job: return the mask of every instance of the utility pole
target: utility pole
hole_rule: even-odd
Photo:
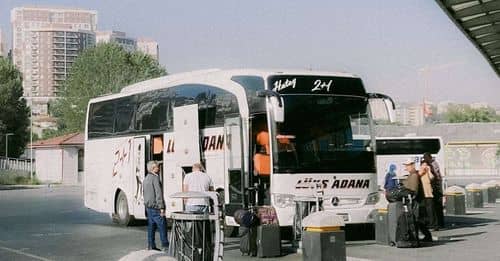
[[[13,133],[6,133],[5,136],[6,141],[5,148],[5,157],[8,158],[8,137],[14,135]]]

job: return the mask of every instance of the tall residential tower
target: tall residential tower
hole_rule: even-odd
[[[35,7],[19,7],[11,10],[13,62],[22,73],[24,78],[23,83],[23,94],[32,108],[34,115],[48,115],[48,103],[55,98],[62,83],[66,78],[73,63],[79,52],[85,48],[95,45],[95,33],[97,21],[97,12],[92,10],[65,8]]]
[[[6,45],[4,36],[1,26],[0,29],[0,57],[5,57],[7,56]]]

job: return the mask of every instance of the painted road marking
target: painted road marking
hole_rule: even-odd
[[[18,250],[1,246],[0,245],[0,249],[14,253],[25,256],[33,258],[38,260],[47,261],[53,261],[49,259],[48,259],[38,256],[31,254]]]

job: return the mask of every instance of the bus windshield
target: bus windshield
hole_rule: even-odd
[[[323,95],[283,95],[285,107],[285,122],[276,124],[274,134],[274,173],[352,173],[375,172],[375,167],[370,121],[369,113],[366,101],[363,97]]]

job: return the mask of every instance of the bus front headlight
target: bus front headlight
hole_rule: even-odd
[[[380,197],[380,193],[378,192],[374,192],[369,194],[366,200],[366,205],[373,205],[377,203],[379,201]]]
[[[288,194],[274,194],[274,202],[276,206],[280,208],[291,207],[295,205],[294,200],[294,195]]]

